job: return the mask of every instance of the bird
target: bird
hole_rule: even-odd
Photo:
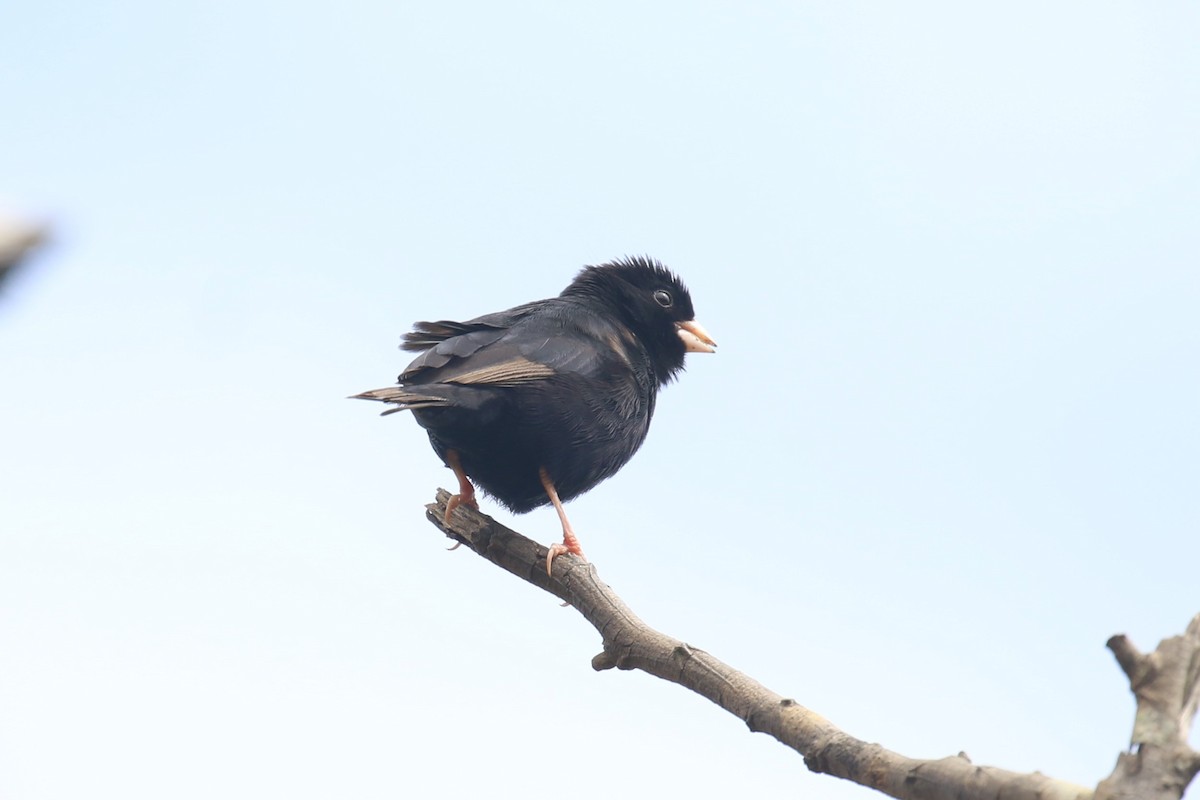
[[[554,557],[567,553],[585,558],[563,506],[618,472],[644,443],[655,408],[657,393],[684,369],[686,353],[715,353],[717,344],[695,318],[691,295],[681,279],[662,263],[647,256],[627,257],[583,268],[559,295],[464,321],[416,322],[402,340],[401,349],[420,353],[398,377],[397,384],[352,396],[391,405],[382,415],[408,410],[426,431],[433,450],[457,478],[459,490],[447,503],[445,523],[460,504],[479,510],[475,485],[516,514],[550,504],[555,508],[562,526],[563,542],[550,546],[545,565],[550,573]]]

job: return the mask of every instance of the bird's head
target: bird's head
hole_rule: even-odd
[[[600,265],[585,267],[562,293],[563,297],[574,296],[584,297],[600,303],[615,316],[646,349],[650,356],[658,383],[663,384],[673,379],[684,366],[686,352],[714,353],[717,345],[695,318],[692,300],[686,287],[679,278],[661,263],[648,257],[627,257]]]

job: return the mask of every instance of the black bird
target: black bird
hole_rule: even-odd
[[[472,481],[517,514],[553,503],[563,527],[563,543],[553,545],[547,558],[548,572],[554,557],[565,552],[584,556],[561,505],[615,474],[643,444],[654,411],[657,391],[682,371],[686,352],[715,352],[716,345],[695,318],[690,294],[679,278],[658,261],[642,256],[585,267],[560,295],[462,322],[418,322],[403,339],[402,349],[422,352],[398,378],[398,386],[369,391],[355,396],[396,405],[383,414],[409,410],[426,430],[434,450],[458,478],[459,491],[448,503],[446,520],[458,503],[477,508]]]

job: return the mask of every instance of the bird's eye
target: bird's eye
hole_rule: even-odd
[[[655,291],[653,295],[656,302],[663,308],[670,308],[673,302],[672,298],[669,292],[660,289]]]

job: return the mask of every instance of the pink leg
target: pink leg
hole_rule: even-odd
[[[553,559],[561,554],[569,553],[586,560],[578,539],[573,531],[552,480],[543,467],[539,472],[542,484],[558,514],[563,530],[563,543],[550,546],[546,562],[547,572],[551,573]]]

